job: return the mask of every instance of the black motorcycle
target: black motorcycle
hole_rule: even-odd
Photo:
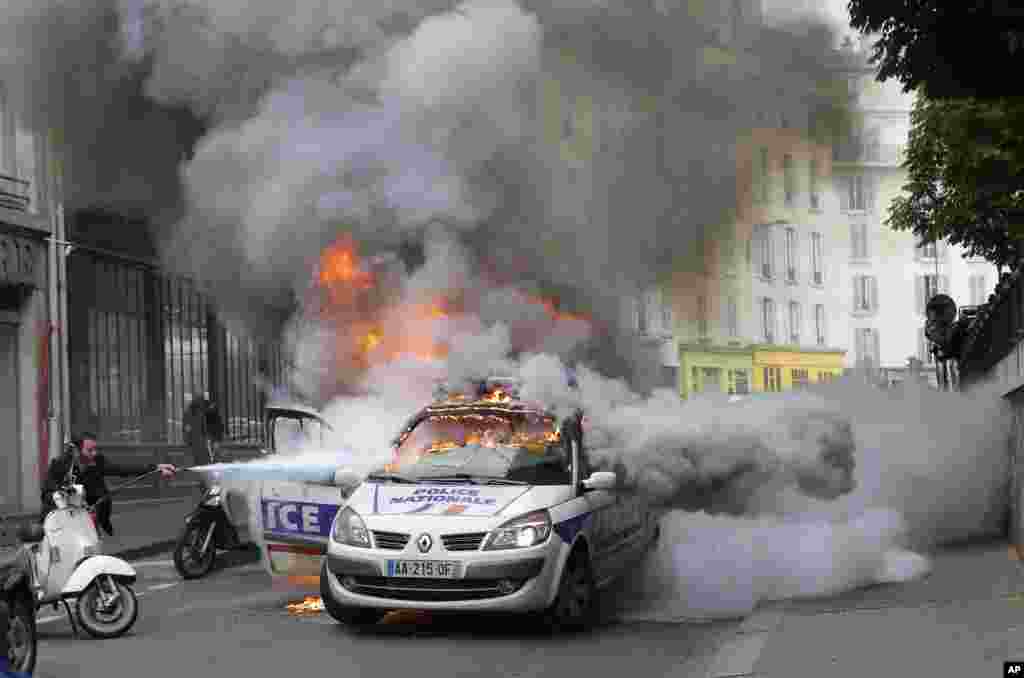
[[[174,550],[173,558],[176,569],[184,579],[195,579],[203,577],[213,569],[218,551],[239,550],[247,546],[240,538],[237,530],[230,520],[223,504],[225,500],[221,487],[214,485],[207,489],[198,505],[185,519],[185,528]]]
[[[31,588],[30,564],[26,562],[24,555],[20,550],[17,554],[10,556],[0,556],[0,658],[7,661],[0,661],[0,668],[6,662],[6,670],[16,675],[31,675],[35,668],[37,656],[36,610],[34,597]]]

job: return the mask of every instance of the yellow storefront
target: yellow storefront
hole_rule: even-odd
[[[809,384],[827,382],[838,378],[843,375],[845,350],[829,349],[789,348],[777,346],[754,346],[752,353],[753,375],[753,388],[754,392],[781,391]]]
[[[680,390],[683,397],[700,392],[747,393],[751,392],[751,382],[753,369],[752,354],[749,347],[727,347],[704,344],[681,344],[679,349],[680,361]]]

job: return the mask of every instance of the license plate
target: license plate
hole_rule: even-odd
[[[454,561],[409,560],[388,560],[388,577],[395,577],[455,579],[459,577],[459,563]]]

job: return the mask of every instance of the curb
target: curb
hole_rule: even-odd
[[[172,539],[153,543],[138,547],[127,548],[104,554],[130,561],[142,558],[147,558],[173,550],[177,543],[177,539]]]

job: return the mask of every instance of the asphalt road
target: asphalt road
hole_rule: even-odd
[[[118,640],[77,639],[63,614],[48,608],[40,612],[40,655],[36,675],[40,678],[128,678],[268,676],[343,675],[347,678],[414,675],[418,678],[472,676],[632,676],[705,676],[720,638],[733,626],[729,623],[693,624],[603,621],[595,630],[582,634],[552,638],[541,635],[522,621],[473,615],[432,619],[424,615],[394,614],[372,630],[354,634],[339,626],[324,613],[301,616],[289,615],[285,604],[296,597],[272,590],[269,577],[254,563],[236,563],[200,581],[182,582],[165,556],[134,563],[141,574],[135,589],[140,597],[140,618],[131,632]]]

